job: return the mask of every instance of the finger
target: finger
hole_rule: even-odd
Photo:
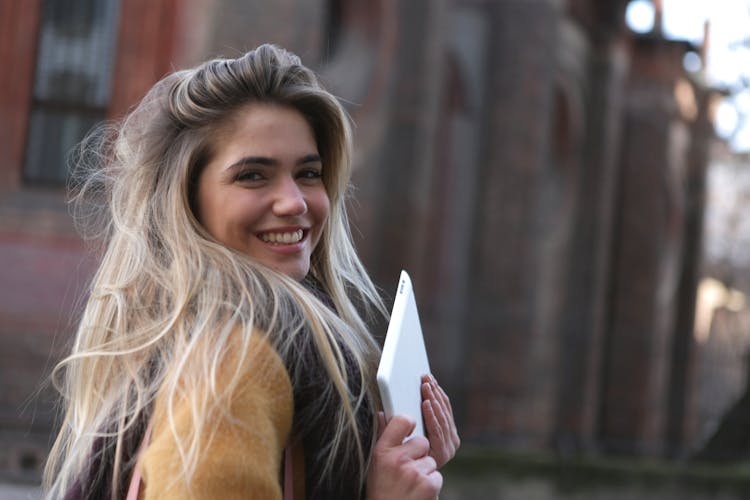
[[[452,414],[453,412],[449,397],[447,395],[434,377],[431,377],[431,386],[436,397],[446,413],[450,412]]]
[[[415,436],[401,445],[404,453],[409,459],[415,460],[427,456],[430,450],[430,444],[427,438],[420,436]]]
[[[424,379],[421,385],[421,393],[423,402],[425,400],[430,399],[431,395],[429,390],[430,388],[430,384],[429,380],[424,382]]]
[[[421,386],[422,400],[432,400],[434,406],[442,403],[437,399],[436,394],[433,388],[432,382],[428,380],[428,381],[423,383]]]
[[[428,475],[432,473],[437,470],[437,463],[433,457],[428,455],[415,460],[414,461],[414,466],[417,471],[424,475]]]
[[[432,378],[425,384],[424,383],[422,389],[423,395],[423,399],[430,400],[435,413],[440,423],[444,428],[447,433],[449,430],[449,422],[444,421],[443,417],[448,411],[444,401],[437,390],[437,387]]]
[[[430,484],[431,490],[435,491],[436,493],[434,498],[437,500],[438,499],[438,495],[442,487],[443,483],[443,478],[441,473],[437,469],[427,476]]]
[[[449,398],[432,374],[422,376],[423,385],[422,390],[423,399],[430,399],[434,400],[433,407],[437,414],[437,408],[442,409],[442,413],[435,416],[442,422],[441,424],[444,428],[448,438],[453,447],[454,451],[460,446],[460,438],[455,423],[452,406]],[[426,383],[430,387],[425,387]]]
[[[439,492],[442,487],[443,483],[443,478],[442,474],[438,471],[437,470],[433,472],[429,475],[429,476],[437,490],[438,490]]]
[[[412,433],[416,426],[416,422],[402,415],[396,415],[386,424],[384,429],[377,442],[382,446],[389,447],[393,447],[401,445],[406,437],[407,437]]]
[[[431,384],[429,382],[422,385],[423,404],[429,402],[429,407],[432,414],[436,420],[437,425],[443,428],[445,432],[449,432],[448,424],[442,420],[442,415],[444,412],[438,413],[441,406],[441,402],[437,399]],[[436,436],[436,432],[431,435]],[[442,430],[440,434],[444,433]]]
[[[436,395],[442,402],[444,413],[449,419],[449,433],[455,446],[458,447],[460,440],[455,423],[452,407],[450,399],[434,378],[433,376],[431,382],[434,382],[434,390],[437,394]]]
[[[445,434],[438,421],[434,411],[430,400],[425,400],[422,405],[423,411],[423,415],[428,438],[430,442],[430,447],[433,449],[437,449],[438,445],[443,443],[445,440]]]
[[[451,450],[452,446],[452,442],[445,439],[448,438],[439,424],[432,408],[429,399],[423,403],[423,410],[426,430],[430,445],[430,450],[429,454],[435,459],[438,467],[442,467],[452,456]]]
[[[435,392],[433,389],[432,384],[429,384],[428,391],[430,395],[429,401],[431,402],[431,407],[441,428],[443,429],[444,433],[448,434],[451,429],[451,424],[447,415],[447,411],[436,396]]]
[[[440,385],[435,377],[432,377],[432,386],[435,393],[440,402],[443,406],[447,412],[453,414],[453,407],[451,404],[451,400]]]
[[[422,378],[421,388],[422,400],[432,399],[436,398],[435,397],[435,392],[431,391],[432,385],[432,379],[430,375],[424,375]],[[433,402],[438,405],[439,401],[436,400]]]

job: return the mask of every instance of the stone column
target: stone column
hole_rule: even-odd
[[[668,399],[666,438],[667,453],[674,458],[685,454],[695,423],[694,414],[690,411],[696,350],[694,327],[696,300],[701,268],[707,170],[709,159],[709,146],[713,137],[713,127],[709,115],[709,107],[713,92],[709,89],[696,85],[688,88],[693,89],[695,115],[686,117],[693,120],[690,126],[691,141],[687,164],[684,242],[682,249],[682,264],[675,315],[676,316],[672,347],[672,361]]]
[[[684,182],[685,168],[686,127],[677,114],[674,92],[675,83],[683,73],[681,60],[685,50],[685,45],[650,36],[635,39],[632,46],[633,65],[626,95],[620,175],[616,193],[618,213],[613,238],[613,258],[610,314],[604,349],[602,411],[600,418],[600,442],[604,449],[614,452],[657,454],[661,452],[667,407],[666,398],[679,276],[681,267],[685,202]]]
[[[594,447],[597,418],[600,406],[602,341],[610,280],[611,237],[615,214],[614,191],[617,177],[623,90],[627,73],[628,58],[626,50],[613,39],[592,48],[587,67],[588,71],[584,139],[578,201],[564,303],[560,317],[560,386],[556,435],[556,444],[561,452],[573,452]]]
[[[546,345],[538,342],[543,334],[535,317],[541,263],[539,212],[540,184],[548,166],[550,120],[552,115],[554,70],[556,65],[557,21],[562,14],[557,2],[540,0],[508,0],[490,3],[489,13],[492,29],[489,37],[486,112],[473,222],[473,243],[470,256],[466,334],[467,383],[465,437],[488,444],[494,441],[521,446],[538,446],[548,439],[556,373],[554,367],[547,366],[550,357],[538,351]]]

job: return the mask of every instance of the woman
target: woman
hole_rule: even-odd
[[[385,310],[351,243],[344,201],[350,178],[350,130],[345,111],[294,55],[267,44],[236,59],[210,61],[194,69],[175,73],[156,84],[137,108],[117,127],[85,142],[76,185],[78,207],[84,211],[106,205],[103,255],[77,334],[72,355],[62,362],[65,417],[47,466],[45,479],[49,498],[123,498],[136,466],[142,475],[139,498],[281,498],[283,481],[297,498],[436,498],[443,481],[437,469],[452,457],[459,443],[448,399],[431,376],[423,379],[423,410],[428,439],[415,438],[403,443],[415,424],[397,416],[386,424],[376,416],[379,403],[374,377],[380,351],[366,328],[367,315]]]

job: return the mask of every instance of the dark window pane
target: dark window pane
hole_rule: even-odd
[[[27,182],[64,184],[66,177],[66,156],[70,150],[96,122],[104,118],[110,100],[119,0],[44,0],[43,5],[32,107],[24,173]]]
[[[65,181],[67,174],[66,157],[72,149],[99,120],[98,116],[88,116],[84,114],[42,109],[37,109],[32,112],[27,155],[27,162],[26,177],[38,183],[51,184],[59,184]]]

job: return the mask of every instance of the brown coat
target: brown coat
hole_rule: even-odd
[[[229,412],[215,416],[206,424],[209,430],[202,438],[197,467],[189,484],[179,478],[182,462],[178,445],[169,426],[164,397],[157,398],[151,440],[139,461],[144,476],[139,498],[147,500],[193,499],[252,499],[273,500],[282,498],[281,483],[282,456],[292,428],[294,403],[292,386],[283,362],[273,348],[258,334],[251,343],[249,355],[242,364],[240,384],[230,398]],[[189,404],[186,400],[176,402],[173,418],[178,435],[187,435],[193,427],[194,420]],[[237,356],[230,354],[217,376],[218,385],[237,368]]]

